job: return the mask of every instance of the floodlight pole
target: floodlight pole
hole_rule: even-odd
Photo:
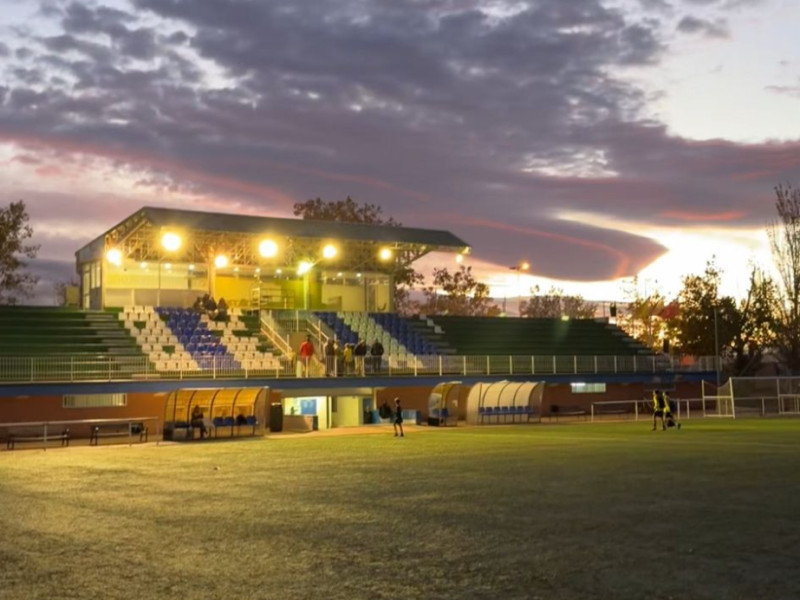
[[[717,388],[719,388],[721,379],[720,372],[720,350],[719,345],[718,322],[718,305],[714,303],[714,336],[715,356],[716,382]]]

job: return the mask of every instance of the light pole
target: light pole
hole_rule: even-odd
[[[715,353],[714,355],[715,359],[716,381],[717,389],[720,385],[720,360],[719,356],[720,352],[719,344],[718,323],[718,305],[716,302],[713,307],[714,311],[714,345]]]
[[[521,297],[522,295],[520,289],[520,273],[525,272],[527,273],[530,269],[530,264],[527,260],[523,260],[516,265],[508,267],[509,269],[516,272],[517,289],[518,301],[518,316],[522,316],[521,313]],[[504,313],[505,311],[505,297],[504,299]]]

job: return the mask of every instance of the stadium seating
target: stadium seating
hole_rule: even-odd
[[[127,377],[142,365],[143,356],[141,348],[110,311],[88,311],[56,307],[0,307],[0,356],[18,361],[31,358],[42,359],[37,362],[37,378],[47,379],[47,370],[51,368],[61,372],[73,370],[75,376],[80,369],[86,377],[92,377],[91,371],[97,371],[97,376],[108,377]],[[66,368],[60,359],[80,359],[81,365],[73,368],[67,361]],[[14,363],[5,363],[7,368],[14,369]],[[6,377],[0,372],[0,380]],[[9,378],[15,374],[8,372]]]

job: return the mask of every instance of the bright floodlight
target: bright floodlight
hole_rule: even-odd
[[[313,265],[311,262],[307,261],[301,261],[298,266],[297,271],[298,275],[303,275],[311,270],[311,269]]]
[[[262,241],[259,245],[259,252],[262,257],[267,258],[271,258],[276,256],[278,251],[278,247],[276,243],[272,240],[267,239]]]
[[[390,260],[392,256],[392,252],[390,248],[382,248],[379,253],[379,256],[381,260],[386,261]]]
[[[337,253],[337,248],[331,244],[327,244],[323,249],[323,258],[330,259],[335,257]]]
[[[121,266],[123,258],[122,253],[119,249],[115,248],[110,248],[106,254],[106,258],[108,262],[116,266]]]
[[[523,261],[519,266],[519,269],[523,271],[527,271],[530,270],[530,265],[527,261]]]
[[[168,251],[172,252],[176,251],[180,248],[182,241],[179,235],[172,232],[168,232],[163,235],[161,241],[163,248]]]
[[[462,263],[464,258],[462,254],[457,254],[455,258],[456,262],[460,264],[461,263]]]
[[[215,259],[214,263],[216,267],[220,269],[224,268],[228,266],[228,260],[226,256],[224,255],[218,255]]]

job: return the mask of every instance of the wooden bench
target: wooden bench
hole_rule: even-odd
[[[138,442],[148,442],[148,429],[142,422],[134,422],[132,423],[113,423],[93,425],[90,431],[90,436],[89,445],[99,445],[99,438],[126,437],[134,438],[138,436]]]
[[[555,404],[550,407],[549,418],[550,416],[551,421],[554,417],[557,423],[559,416],[565,417],[578,416],[588,417],[588,412],[580,407],[578,406],[562,406]]]
[[[70,436],[70,431],[66,428],[57,433],[55,432],[49,433],[45,436],[43,429],[37,428],[33,429],[26,429],[12,430],[8,432],[7,443],[7,449],[14,450],[16,443],[39,442],[43,443],[53,441],[59,441],[62,447],[69,446]]]

